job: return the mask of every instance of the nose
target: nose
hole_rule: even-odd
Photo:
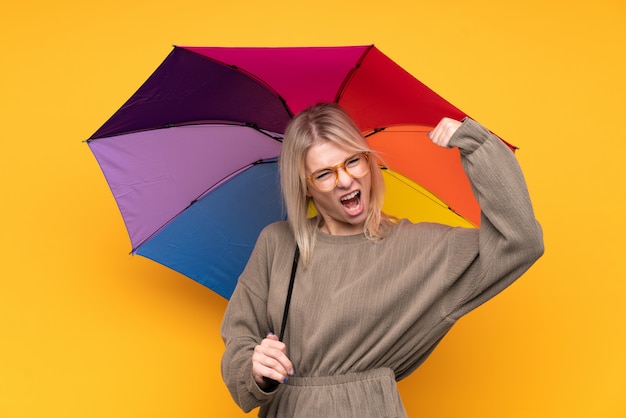
[[[337,172],[337,176],[338,180],[337,187],[344,188],[350,186],[353,180],[353,177],[348,174],[345,169],[341,168],[338,168]]]

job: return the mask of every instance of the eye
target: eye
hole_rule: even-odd
[[[360,161],[361,161],[362,157],[361,155],[356,155],[351,157],[346,160],[345,165],[346,167],[351,168],[356,166],[359,165]]]
[[[333,171],[329,170],[322,170],[313,174],[313,179],[317,181],[323,181],[327,179],[331,178],[334,173]]]

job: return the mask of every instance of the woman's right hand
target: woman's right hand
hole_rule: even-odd
[[[289,376],[294,375],[293,366],[286,354],[286,345],[280,341],[276,335],[269,333],[261,343],[255,347],[252,359],[252,373],[256,382],[261,389],[268,387],[269,383],[264,379],[265,377],[282,383],[286,382]]]

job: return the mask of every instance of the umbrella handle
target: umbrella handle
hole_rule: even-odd
[[[286,327],[290,304],[293,291],[294,282],[295,278],[300,254],[299,247],[296,245],[292,267],[291,272],[289,285],[285,303],[282,322],[279,337],[279,341],[282,341],[283,339]],[[264,380],[272,385],[278,385],[278,382],[270,378],[264,377]]]

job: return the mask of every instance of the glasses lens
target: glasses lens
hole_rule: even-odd
[[[335,186],[337,177],[336,172],[330,169],[325,169],[314,173],[311,179],[315,186],[321,191],[327,191],[332,190]]]
[[[344,167],[345,171],[353,178],[359,178],[364,176],[368,172],[369,168],[367,154],[358,154],[351,157],[345,162]]]

